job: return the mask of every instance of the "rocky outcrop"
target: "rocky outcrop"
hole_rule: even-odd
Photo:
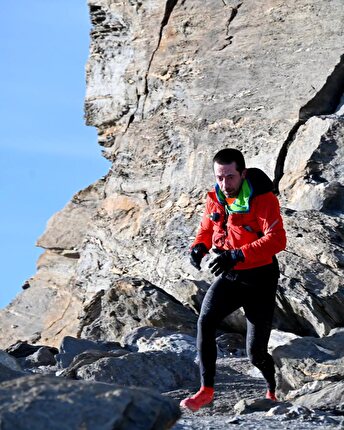
[[[38,260],[38,271],[34,278],[30,279],[25,289],[8,307],[1,311],[0,345],[4,348],[19,340],[25,340],[31,342],[42,342],[57,346],[64,335],[76,333],[78,328],[78,316],[81,308],[82,298],[79,291],[74,288],[74,275],[77,261],[75,257],[62,256],[48,249]]]
[[[278,304],[276,309],[275,326],[282,330],[303,335],[323,336],[329,333],[332,328],[343,326],[343,317],[342,308],[344,299],[343,284],[343,245],[342,241],[343,223],[342,219],[333,215],[327,214],[317,211],[296,211],[287,209],[284,216],[289,243],[286,251],[279,256],[281,271],[280,285],[277,297]]]

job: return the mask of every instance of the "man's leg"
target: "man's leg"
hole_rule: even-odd
[[[216,336],[216,329],[220,322],[228,315],[240,307],[240,300],[238,288],[235,283],[228,280],[224,277],[220,277],[214,282],[208,290],[203,300],[201,309],[197,325],[197,346],[199,358],[201,385],[206,386],[213,387],[215,374],[217,353]]]
[[[207,292],[203,300],[197,327],[197,344],[201,382],[201,387],[200,391],[190,398],[185,399],[181,402],[181,406],[195,411],[212,401],[214,392],[214,382],[216,367],[217,350],[216,341],[216,329],[219,323],[228,315],[240,307],[240,289],[235,281],[231,281],[221,276],[213,283]]]
[[[275,300],[277,284],[277,280],[270,275],[262,278],[258,277],[257,280],[250,290],[250,294],[247,295],[247,299],[244,305],[244,309],[247,320],[247,335],[246,342],[247,354],[252,364],[258,368],[261,372],[266,381],[268,390],[267,397],[274,399],[274,395],[276,387],[274,362],[272,357],[268,352],[268,344],[272,326],[272,322],[275,305]]]

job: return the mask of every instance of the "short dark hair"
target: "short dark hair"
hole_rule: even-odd
[[[236,163],[236,167],[239,172],[242,173],[245,168],[245,162],[243,154],[239,150],[232,148],[226,148],[221,150],[214,156],[213,160],[213,164],[216,162],[221,165],[230,164],[234,161]]]

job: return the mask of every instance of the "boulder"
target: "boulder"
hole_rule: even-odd
[[[293,340],[286,345],[277,347],[272,353],[277,369],[277,378],[278,388],[281,392],[286,393],[291,390],[300,389],[304,384],[316,381],[330,381],[341,380],[344,375],[344,328],[331,331],[329,335],[323,338],[305,337]]]
[[[117,280],[110,289],[96,294],[94,298],[84,309],[84,314],[80,320],[80,324],[79,333],[81,337],[94,340],[105,340],[122,342],[123,337],[137,327],[148,326],[164,328],[171,330],[187,333],[196,333],[196,316],[192,311],[187,309],[174,298],[159,288],[144,280],[129,278]]]
[[[269,399],[251,399],[247,400],[243,399],[239,401],[239,402],[235,404],[234,409],[235,413],[239,415],[243,414],[247,414],[251,413],[256,412],[268,411],[276,405],[276,402]]]
[[[58,353],[58,349],[54,347],[48,347],[44,345],[34,345],[30,344],[26,341],[19,341],[12,345],[10,345],[7,349],[6,347],[6,352],[12,356],[18,358],[24,358],[29,356],[33,354],[43,347],[48,348],[51,354],[54,355]]]
[[[124,344],[133,351],[141,352],[152,351],[169,351],[179,355],[186,355],[195,360],[197,354],[196,341],[195,337],[185,334],[179,333],[175,333],[169,330],[150,327],[141,327],[143,328],[134,329],[132,333],[131,333],[123,339]]]
[[[96,359],[91,363],[80,361],[77,367],[73,369],[75,378],[109,383],[125,386],[136,386],[150,388],[163,392],[169,391],[190,385],[194,385],[198,382],[199,376],[199,372],[198,367],[192,358],[185,354],[177,354],[167,351],[147,351],[149,352],[131,353],[116,357],[108,357]]]
[[[217,337],[216,339],[218,350],[223,356],[242,356],[246,354],[246,344],[244,336],[239,333],[224,333]]]
[[[326,336],[333,328],[344,326],[344,315],[342,311],[344,302],[344,292],[342,286],[344,261],[342,232],[344,227],[342,218],[316,211],[298,211],[285,209],[284,218],[288,241],[286,250],[278,255],[281,270],[274,323],[274,327],[282,331],[291,332],[304,336]]]
[[[28,374],[21,370],[16,370],[1,363],[0,364],[0,383],[4,381],[12,380],[26,375],[26,374]]]
[[[4,351],[0,351],[0,382],[1,382],[17,378],[26,374],[23,370],[16,358],[13,357]]]
[[[92,364],[98,360],[107,357],[119,357],[129,353],[129,352],[123,349],[115,351],[93,350],[88,350],[81,353],[75,356],[69,366],[62,370],[58,370],[56,373],[57,376],[73,379],[77,379],[77,372],[80,367],[86,366]]]
[[[295,339],[299,338],[299,336],[298,336],[293,333],[287,332],[283,332],[279,330],[273,329],[271,332],[269,340],[268,348],[270,353],[276,348],[279,346],[288,344]]]
[[[20,365],[16,359],[11,355],[4,351],[1,351],[0,349],[0,364],[4,366],[9,368],[9,369],[17,371],[21,371],[22,369]]]
[[[291,399],[293,403],[299,405],[312,409],[328,410],[340,415],[342,415],[344,411],[344,380],[334,381],[317,381],[305,384],[301,389],[288,392],[287,399]]]
[[[62,340],[59,350],[59,352],[55,357],[56,360],[60,368],[67,368],[71,363],[75,357],[82,353],[86,351],[109,351],[122,350],[119,343],[115,342],[97,342],[85,339],[80,339],[69,336],[65,336]]]
[[[24,359],[22,362],[22,364],[25,369],[28,368],[44,366],[52,366],[56,365],[56,360],[54,354],[50,351],[49,347],[40,347],[37,351],[32,354]]]
[[[23,430],[29,428],[33,430],[58,429],[73,430],[77,429],[100,430],[119,428],[126,430],[144,430],[151,428],[162,430],[171,428],[180,415],[179,406],[172,400],[164,397],[153,391],[137,388],[124,388],[107,384],[76,381],[35,375],[20,378],[0,384],[0,420],[4,428]]]

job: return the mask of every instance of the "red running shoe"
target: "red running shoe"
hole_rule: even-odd
[[[266,399],[269,399],[273,401],[278,401],[276,397],[275,392],[270,390],[267,390],[266,397]]]
[[[214,388],[210,387],[201,387],[201,388],[196,394],[191,397],[184,399],[180,402],[180,407],[189,409],[193,412],[197,412],[200,408],[209,404],[213,401],[214,395]]]

